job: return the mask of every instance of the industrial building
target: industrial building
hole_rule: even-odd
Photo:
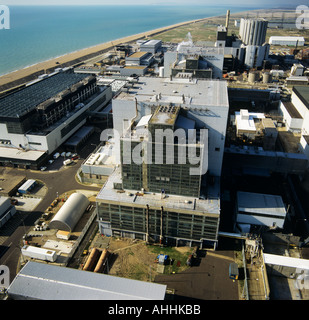
[[[18,300],[115,300],[164,300],[166,291],[166,285],[164,285],[112,276],[103,274],[83,271],[49,264],[33,262],[29,261],[16,276],[8,288],[7,291],[9,299]]]
[[[304,46],[305,42],[305,41],[304,37],[290,36],[271,36],[269,39],[269,44],[271,45],[290,46]]]
[[[265,42],[266,38],[266,34],[268,25],[268,21],[264,19],[247,19],[241,18],[240,23],[239,32],[240,38],[245,45],[254,46],[262,46]]]
[[[84,213],[89,204],[90,203],[88,199],[85,195],[81,193],[76,192],[72,194],[49,223],[49,229],[57,229],[71,232]]]
[[[87,112],[98,110],[111,99],[112,95],[110,87],[98,87],[94,76],[87,74],[76,74],[70,69],[59,69],[58,71],[40,78],[24,87],[5,96],[0,99],[1,110],[0,113],[0,136],[1,152],[0,161],[1,165],[20,166],[37,169],[48,157],[55,150],[80,128],[84,125],[87,119]]]
[[[9,219],[15,215],[16,211],[16,210],[15,206],[11,203],[11,199],[8,197],[0,196],[0,227],[2,227]]]
[[[139,78],[139,82],[118,95],[113,101],[114,126],[115,138],[117,134],[119,141],[115,139],[116,161],[119,165],[102,188],[96,199],[100,232],[106,235],[117,235],[150,241],[163,241],[172,245],[186,244],[208,245],[216,247],[220,215],[220,179],[228,111],[229,110],[226,81],[198,80],[175,77],[176,78]],[[178,144],[174,139],[163,142],[155,135],[159,129],[175,133],[179,129],[184,135],[178,137]],[[134,158],[135,150],[143,150],[144,157],[142,162],[126,161]],[[188,139],[190,130],[195,130],[201,133],[203,128],[203,136],[198,134],[194,142]],[[188,160],[193,150],[200,159],[194,164]],[[159,148],[163,153],[161,162],[155,161]],[[183,162],[178,161],[181,155],[180,150],[185,151]],[[171,149],[176,157],[172,160]],[[196,172],[191,174],[193,168]],[[129,144],[132,148],[128,149]]]
[[[266,226],[270,228],[283,228],[287,212],[283,202],[281,196],[273,195],[245,192],[237,191],[236,217],[236,221],[239,227],[242,228],[242,225],[259,225]]]
[[[105,182],[106,176],[109,176],[114,170],[116,166],[116,161],[114,156],[113,149],[115,145],[113,139],[110,139],[104,146],[100,145],[94,152],[90,154],[88,158],[82,163],[81,168],[82,175],[81,180],[84,182],[103,184]]]
[[[286,127],[288,131],[299,133],[301,134],[300,145],[300,149],[305,153],[309,161],[308,152],[308,141],[307,137],[309,132],[309,88],[305,86],[294,86],[292,90],[291,99],[289,102],[281,101],[279,108],[279,110],[283,116]]]
[[[191,43],[181,43],[177,46],[164,53],[164,77],[176,76],[179,73],[190,73],[193,78],[203,79],[207,78],[211,79],[221,79],[222,75],[224,58],[224,53],[222,48],[196,46]]]

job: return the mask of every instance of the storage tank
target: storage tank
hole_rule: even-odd
[[[108,257],[109,253],[107,250],[108,249],[104,249],[101,254],[98,262],[94,270],[94,272],[99,273],[101,273],[103,270],[103,268]]]
[[[270,83],[272,81],[272,77],[270,73],[268,72],[264,72],[263,75],[263,83]]]
[[[253,83],[257,81],[258,79],[258,73],[254,71],[252,72],[250,72],[248,78],[248,82]]]
[[[162,66],[160,67],[159,68],[159,77],[164,77],[164,67]]]
[[[84,267],[83,266],[83,270],[88,271],[92,271],[94,268],[98,260],[100,252],[97,248],[93,248],[88,258]]]

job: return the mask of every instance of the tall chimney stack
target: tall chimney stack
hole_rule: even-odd
[[[230,10],[227,10],[226,19],[226,24],[225,25],[227,33],[228,31],[229,20],[230,14]]]

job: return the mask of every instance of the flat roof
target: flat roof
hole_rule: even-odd
[[[90,75],[88,74],[77,74],[71,71],[67,72],[60,72],[34,83],[8,95],[0,99],[0,116],[7,117],[13,117],[17,118],[27,113],[36,107],[36,106],[68,88],[84,79]]]
[[[281,40],[290,41],[294,41],[296,40],[305,41],[304,37],[298,36],[271,36],[269,39],[269,41],[283,41]]]
[[[147,54],[148,56],[148,52],[140,51],[138,52],[136,52],[130,55],[128,58],[140,58]]]
[[[65,143],[66,146],[77,146],[79,143],[81,141],[88,135],[93,131],[94,131],[94,127],[90,126],[84,126],[78,130],[75,134],[68,139]]]
[[[264,253],[263,256],[264,256],[264,260],[266,264],[276,265],[288,267],[298,268],[304,270],[309,270],[309,260],[291,257],[277,255]]]
[[[288,112],[291,117],[291,118],[302,119],[303,119],[302,117],[292,102],[282,101],[283,104],[285,108]]]
[[[309,87],[305,86],[294,86],[292,90],[299,98],[304,104],[309,110]]]
[[[18,298],[23,297],[27,299],[54,300],[134,300],[164,300],[166,289],[166,285],[164,285],[112,276],[108,275],[69,268],[48,264],[29,261],[17,275],[9,286],[8,291],[9,296]]]
[[[148,67],[146,66],[125,66],[124,69],[138,69],[142,70]]]
[[[10,159],[27,160],[32,161],[36,161],[42,156],[45,154],[45,151],[29,150],[26,151],[21,149],[10,147],[0,147],[0,158]]]
[[[117,204],[121,204],[146,207],[147,203],[151,207],[161,209],[161,205],[166,209],[176,210],[176,211],[180,210],[183,214],[187,210],[189,214],[192,213],[202,215],[213,215],[218,216],[220,213],[220,191],[219,180],[215,180],[214,185],[210,186],[208,192],[209,198],[205,200],[187,196],[180,196],[167,194],[163,200],[161,197],[161,193],[145,192],[143,195],[135,190],[127,190],[124,192],[119,192],[119,190],[113,188],[114,183],[121,183],[122,179],[120,166],[110,176],[106,183],[97,195],[97,201],[104,202],[116,202]]]
[[[139,81],[131,88],[129,88],[128,92],[121,92],[117,97],[117,99],[134,101],[136,97],[138,101],[151,103],[155,102],[183,104],[190,108],[190,105],[199,106],[205,111],[208,107],[222,107],[229,108],[227,82],[222,80],[203,80],[175,78],[171,80],[168,78],[139,77]]]
[[[238,191],[237,194],[237,201],[238,211],[250,213],[254,214],[255,213],[261,213],[267,215],[273,215],[285,217],[286,213],[286,210],[283,202],[281,196],[275,195],[255,193]]]
[[[162,43],[162,42],[161,40],[157,40],[154,39],[147,41],[140,45],[143,46],[154,46]]]

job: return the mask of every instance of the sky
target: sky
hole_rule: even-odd
[[[307,4],[307,1],[299,0],[294,1],[288,0],[275,0],[271,1],[267,0],[129,0],[131,1],[125,0],[0,0],[1,4],[8,5],[67,5],[135,5],[200,5],[223,6],[230,6],[235,7],[235,6],[268,8],[270,7],[274,8],[278,7],[295,7],[300,4]]]

